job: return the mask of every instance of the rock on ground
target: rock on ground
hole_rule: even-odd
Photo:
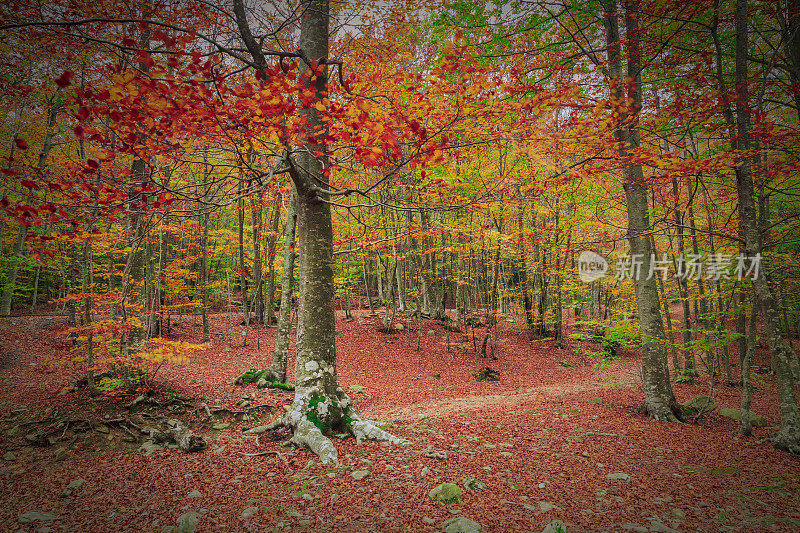
[[[462,503],[461,493],[461,489],[456,485],[452,483],[442,483],[429,492],[429,496],[435,500],[444,503]]]
[[[737,421],[741,422],[741,409],[721,408],[719,414],[726,417],[731,418]],[[763,416],[751,411],[750,412],[750,417],[751,425],[755,427],[764,427],[768,426],[768,422]]]
[[[448,520],[443,523],[443,529],[445,533],[480,533],[481,529],[481,524],[464,517],[456,517]]]
[[[567,529],[563,521],[556,519],[547,524],[547,525],[542,531],[542,533],[566,533]]]

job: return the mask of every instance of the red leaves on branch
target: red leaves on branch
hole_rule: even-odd
[[[64,71],[59,78],[55,80],[56,85],[60,88],[65,88],[71,84],[74,77],[75,73],[71,71]]]
[[[18,149],[23,150],[27,150],[29,146],[25,140],[21,138],[16,138],[15,140],[15,144]]]

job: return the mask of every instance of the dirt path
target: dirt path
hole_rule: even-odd
[[[409,420],[435,416],[444,416],[473,411],[507,410],[527,403],[570,394],[587,393],[607,390],[609,383],[591,382],[578,382],[574,383],[557,383],[488,395],[469,395],[441,400],[430,400],[395,408],[376,406],[361,414],[367,417],[386,419]],[[636,386],[637,375],[635,371],[623,370],[607,374],[610,383],[619,384],[615,387],[631,388]]]

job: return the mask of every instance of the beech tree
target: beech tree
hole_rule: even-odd
[[[333,431],[345,430],[353,434],[359,442],[366,439],[408,444],[406,440],[397,438],[360,417],[348,396],[338,383],[336,371],[335,319],[334,308],[333,231],[327,179],[324,171],[329,164],[326,152],[326,127],[315,106],[311,105],[305,111],[305,143],[301,150],[285,159],[296,188],[299,261],[299,295],[295,372],[295,401],[286,414],[269,425],[249,430],[250,434],[286,426],[293,432],[292,441],[313,451],[326,463],[338,459],[337,451],[327,436]],[[313,102],[322,102],[327,94],[330,5],[327,0],[306,0],[300,4],[300,28],[299,51],[308,62],[300,68],[301,76],[308,73],[306,85]],[[234,0],[234,9],[243,41],[256,65],[264,65],[264,55],[251,34],[241,0]]]
[[[644,275],[649,271],[653,249],[647,234],[652,228],[648,211],[648,198],[641,163],[630,162],[622,169],[628,219],[628,236],[632,259],[641,258],[642,262],[641,270],[633,274],[637,305],[641,327],[642,357],[642,376],[645,399],[642,410],[657,420],[676,420],[674,412],[679,409],[671,388],[667,363],[666,339],[655,278]],[[619,123],[614,132],[620,147],[620,158],[624,161],[639,147],[638,114],[642,107],[641,88],[641,55],[638,24],[638,1],[632,0],[625,1],[624,17],[626,30],[627,58],[627,84],[623,84],[621,64],[621,42],[618,28],[616,0],[604,0],[609,77],[613,101],[619,108]],[[632,104],[626,107],[623,102],[624,96],[630,99]],[[624,95],[624,85],[628,86],[628,94]]]

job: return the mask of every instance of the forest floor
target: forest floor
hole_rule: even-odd
[[[149,386],[158,392],[147,412],[125,406],[141,392],[92,396],[84,389],[60,395],[87,371],[67,342],[65,317],[10,317],[0,321],[0,531],[169,531],[181,515],[195,511],[199,531],[442,531],[446,520],[463,516],[481,524],[484,531],[540,531],[555,518],[567,523],[568,531],[785,531],[800,529],[800,459],[775,451],[765,440],[779,420],[773,375],[759,373],[752,410],[766,417],[771,427],[757,428],[751,439],[737,435],[738,422],[713,412],[687,424],[657,422],[636,413],[641,400],[638,355],[624,350],[610,367],[600,370],[584,352],[597,346],[570,338],[567,349],[555,349],[553,339],[534,339],[518,322],[502,321],[496,360],[479,358],[472,340],[444,330],[438,322],[404,319],[404,331],[389,335],[377,331],[380,320],[361,311],[354,320],[337,319],[338,376],[363,416],[387,422],[389,431],[414,443],[406,447],[334,438],[340,464],[323,465],[309,452],[241,434],[242,429],[272,418],[292,401],[292,392],[232,386],[233,379],[247,369],[269,366],[276,328],[249,328],[247,347],[241,347],[244,329],[231,315],[213,315],[213,345],[181,364],[163,363]],[[164,447],[145,455],[123,427],[125,422],[151,417],[153,407],[185,422],[211,443],[205,451],[190,453]],[[428,493],[444,481],[461,487],[463,503],[438,504]],[[717,383],[712,394],[720,407],[738,408],[742,390]],[[693,385],[674,383],[678,401],[710,393],[707,375]],[[171,339],[199,342],[200,326],[190,317],[184,317]],[[500,381],[477,381],[471,372],[487,366],[499,372]],[[227,407],[218,418],[208,419],[202,405]],[[34,443],[27,436],[44,431],[52,438]],[[244,397],[254,410],[237,417]],[[756,368],[767,363],[763,347],[757,354]]]

